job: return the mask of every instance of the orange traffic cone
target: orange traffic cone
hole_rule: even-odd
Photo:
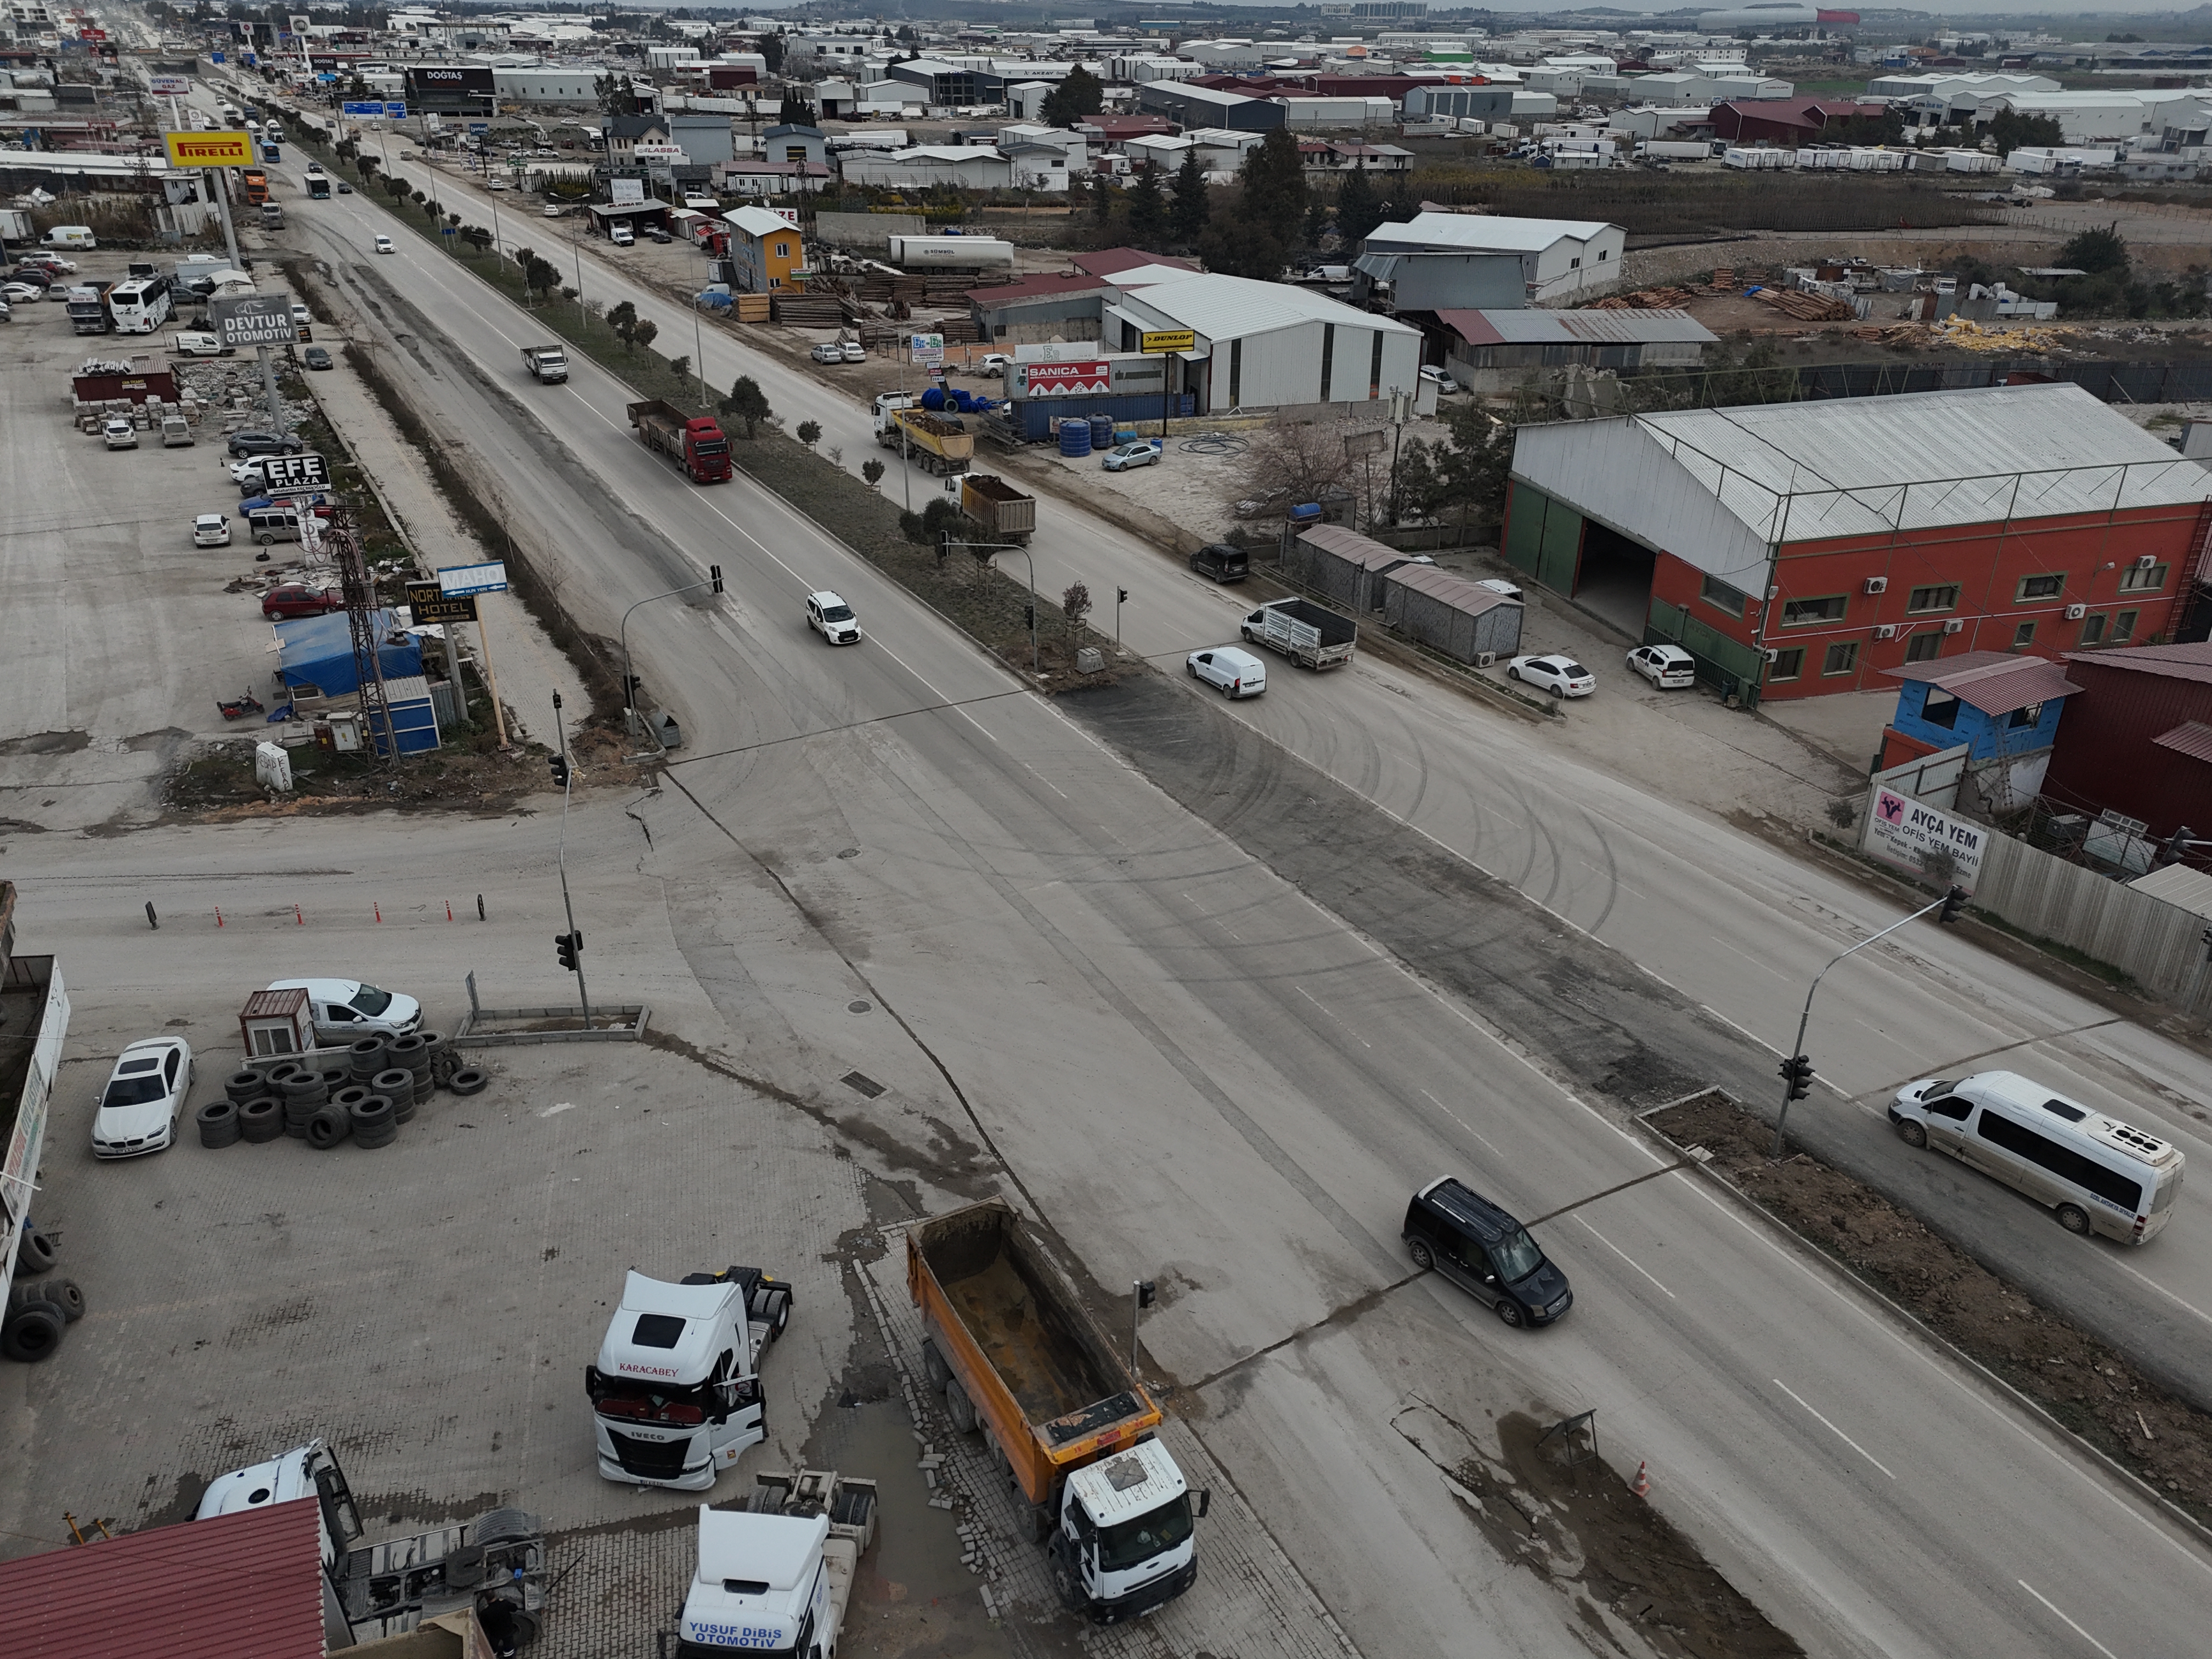
[[[1639,1498],[1648,1497],[1650,1487],[1645,1462],[1639,1462],[1638,1468],[1632,1486],[1632,1492]]]

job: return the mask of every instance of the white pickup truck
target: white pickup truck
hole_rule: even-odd
[[[832,1659],[860,1560],[872,1546],[876,1525],[877,1483],[822,1471],[758,1474],[757,1488],[739,1510],[700,1507],[697,1566],[682,1609],[678,1652],[687,1656],[726,1650],[764,1651],[805,1659]]]

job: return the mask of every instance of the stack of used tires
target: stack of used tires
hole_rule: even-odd
[[[19,1362],[35,1363],[48,1358],[58,1349],[65,1327],[82,1317],[87,1304],[82,1291],[71,1279],[47,1276],[58,1262],[55,1242],[26,1222],[15,1266],[16,1280],[9,1289],[0,1322],[0,1355]]]
[[[459,1096],[473,1095],[487,1086],[489,1077],[479,1068],[459,1066],[459,1057],[438,1032],[426,1031],[398,1037],[370,1036],[350,1044],[342,1065],[320,1064],[304,1059],[282,1061],[264,1070],[244,1067],[224,1080],[224,1098],[202,1106],[196,1113],[203,1146],[216,1149],[245,1140],[260,1144],[288,1134],[325,1151],[348,1139],[368,1150],[388,1146],[441,1084]]]

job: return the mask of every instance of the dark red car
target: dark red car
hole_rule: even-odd
[[[262,607],[264,617],[272,619],[288,619],[320,615],[343,608],[344,601],[339,589],[313,587],[301,584],[283,584],[272,589],[263,598]]]

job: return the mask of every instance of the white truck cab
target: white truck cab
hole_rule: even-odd
[[[818,1471],[760,1474],[756,1491],[738,1510],[700,1508],[696,1571],[684,1601],[679,1629],[678,1659],[738,1650],[793,1656],[793,1659],[832,1659],[860,1559],[871,1546],[875,1530],[876,1483]]]
[[[1058,1528],[1047,1546],[1054,1590],[1067,1607],[1085,1610],[1099,1623],[1115,1623],[1164,1604],[1191,1587],[1197,1571],[1194,1519],[1205,1510],[1205,1493],[1194,1508],[1187,1479],[1166,1449],[1148,1437],[1113,1455],[1080,1468],[1066,1477]]]
[[[732,1267],[716,1273],[692,1273],[675,1285],[630,1271],[595,1364],[586,1370],[586,1390],[592,1406],[599,1474],[611,1480],[694,1491],[711,1489],[720,1473],[765,1437],[764,1407],[757,1367],[759,1358],[788,1322],[793,1295],[787,1285],[756,1268]]]

